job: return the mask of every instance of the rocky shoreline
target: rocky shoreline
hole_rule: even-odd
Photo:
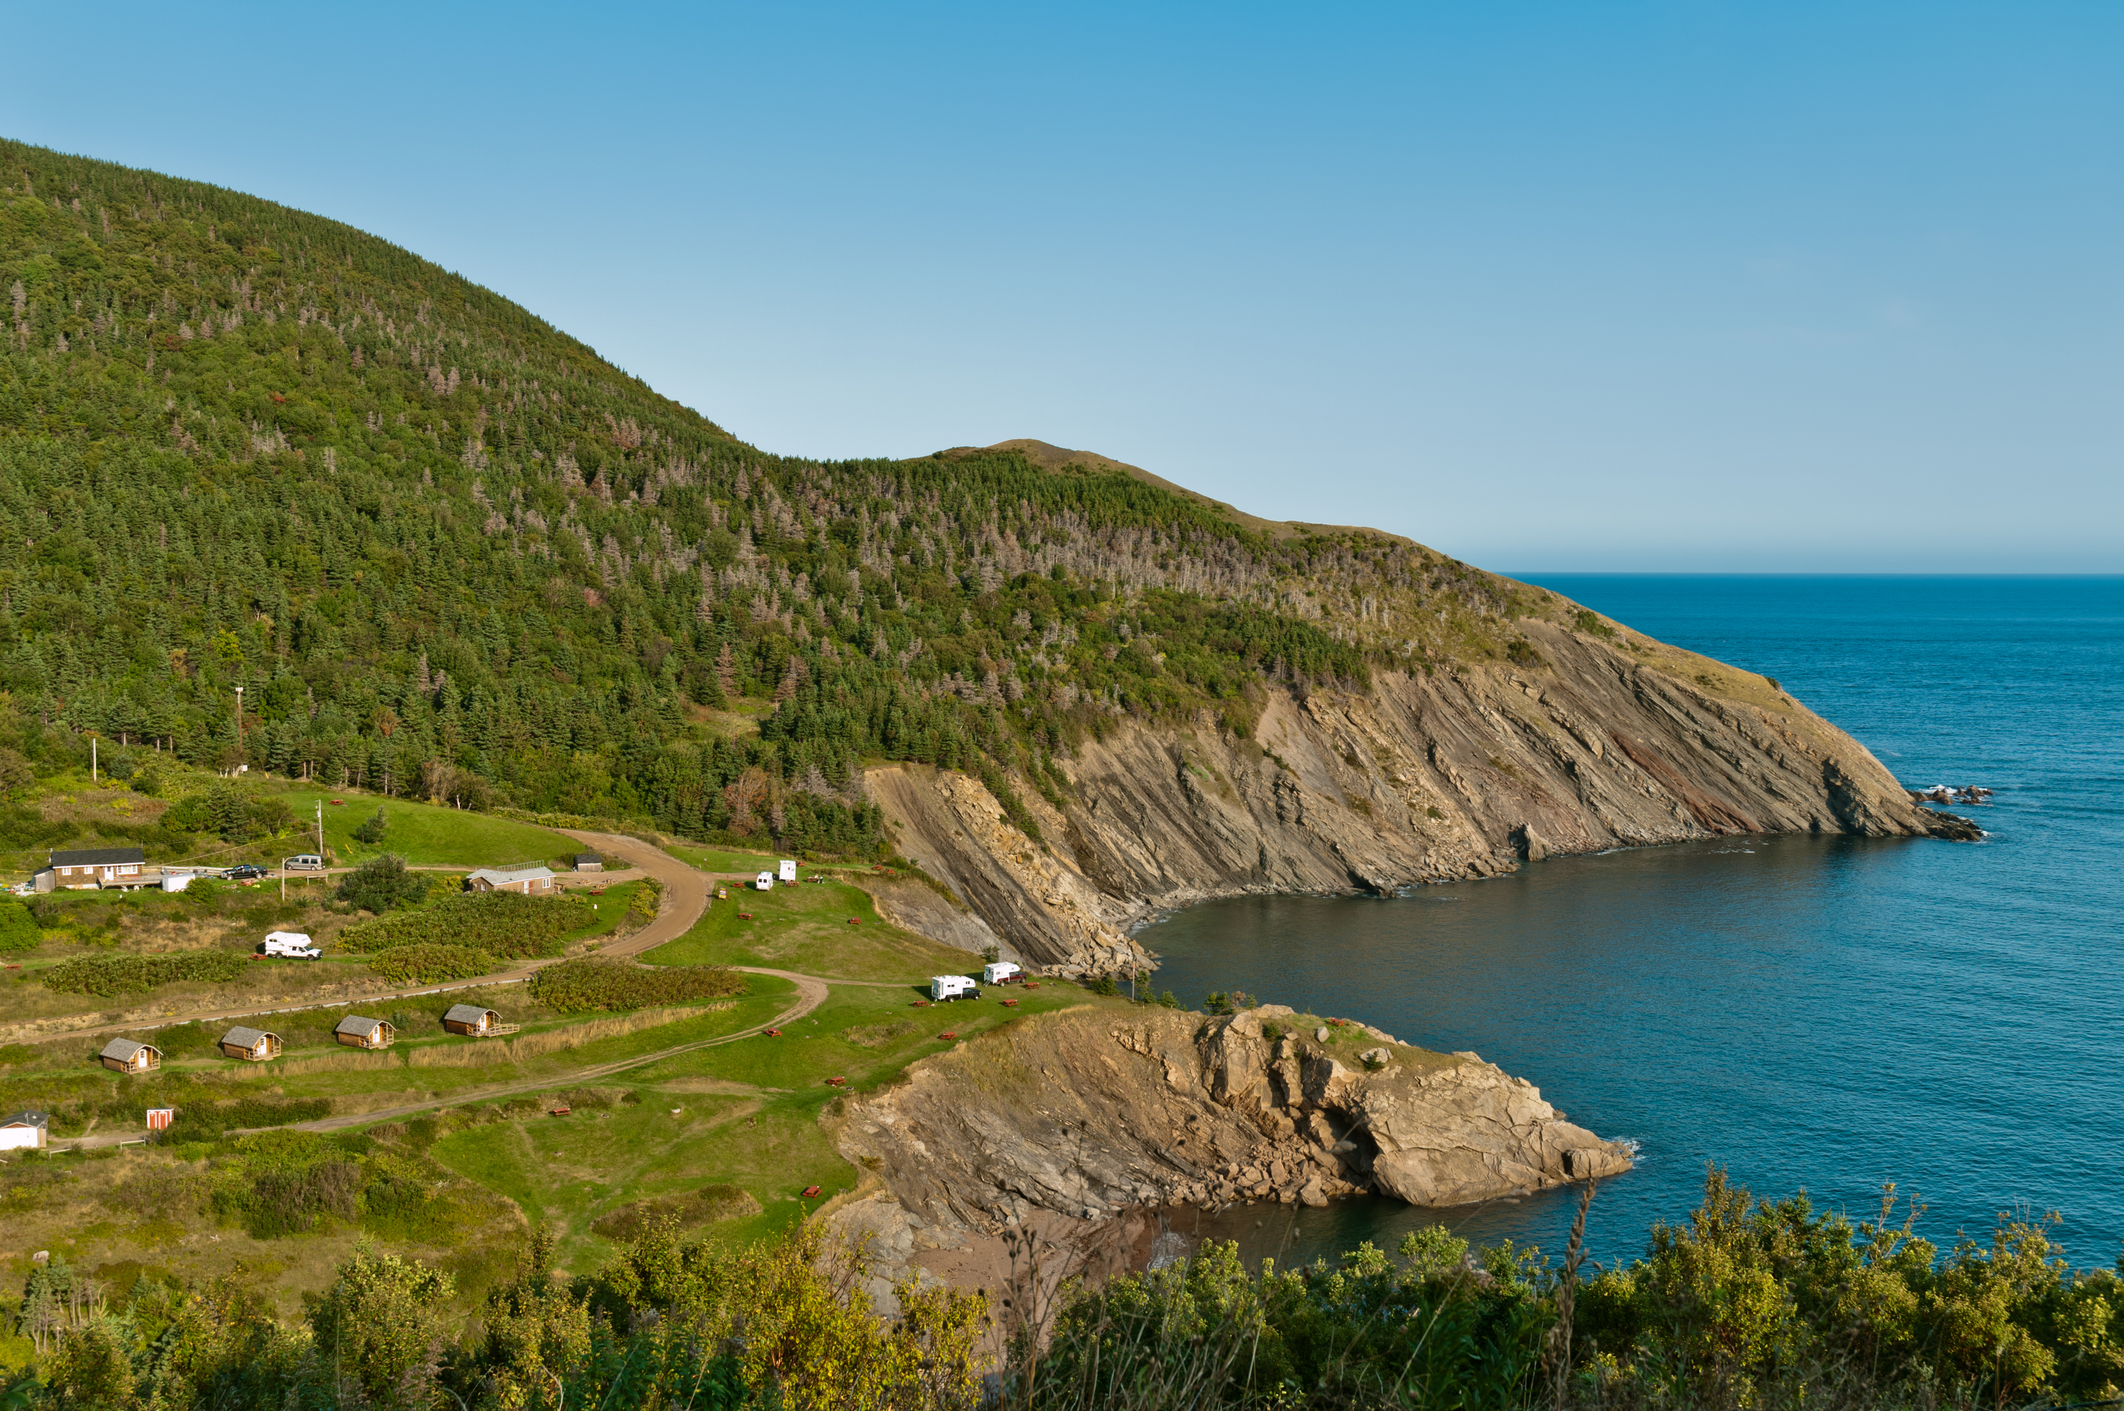
[[[1038,838],[1021,829],[978,779],[905,763],[869,769],[865,789],[885,812],[900,849],[957,900],[910,898],[903,924],[967,950],[995,944],[1009,957],[1061,976],[1126,973],[1153,961],[1129,932],[1151,914],[1207,899],[1250,894],[1389,892],[1411,885],[1502,876],[1552,855],[1760,833],[1799,832],[1975,840],[1982,832],[1972,821],[1922,806],[1863,746],[1762,677],[1617,630],[1605,637],[1526,621],[1540,664],[1472,663],[1433,673],[1378,673],[1368,689],[1268,690],[1246,735],[1205,711],[1190,723],[1122,720],[1056,759],[1069,791],[1016,786]]]
[[[1029,1018],[916,1063],[892,1088],[842,1105],[835,1136],[842,1154],[879,1180],[882,1190],[835,1213],[843,1229],[868,1233],[903,1262],[925,1251],[963,1249],[1036,1219],[1107,1221],[1128,1211],[1182,1204],[1210,1209],[1246,1200],[1321,1205],[1336,1197],[1375,1192],[1429,1207],[1463,1204],[1616,1174],[1633,1164],[1629,1149],[1570,1123],[1531,1085],[1468,1053],[1438,1055],[1364,1026],[1269,1005],[1218,1018],[1156,1008],[1091,1007]]]

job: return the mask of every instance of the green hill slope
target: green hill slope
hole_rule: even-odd
[[[1047,789],[1065,789],[1048,755],[1118,719],[1216,709],[1243,730],[1263,682],[1357,681],[1373,669],[1529,652],[1510,625],[1519,613],[1562,614],[1561,602],[1385,535],[1274,526],[1107,464],[1046,467],[1012,446],[908,461],[803,462],[752,449],[508,301],[349,226],[220,189],[0,141],[0,282],[10,299],[0,395],[0,677],[14,716],[0,731],[43,769],[79,756],[83,731],[134,746],[153,741],[185,758],[462,801],[638,817],[693,834],[730,830],[788,847],[869,847],[879,821],[847,786],[863,755],[915,759],[982,772],[1009,802],[998,762]],[[742,696],[761,729],[729,729]],[[232,704],[243,686],[242,746]]]

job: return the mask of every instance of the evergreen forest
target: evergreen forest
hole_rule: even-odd
[[[224,189],[0,142],[0,282],[10,298],[0,385],[0,662],[10,769],[83,765],[94,734],[121,775],[160,750],[196,768],[252,770],[451,803],[637,821],[690,836],[771,839],[779,848],[863,852],[879,845],[879,819],[859,788],[863,760],[915,760],[978,774],[1024,825],[1013,778],[1058,800],[1069,786],[1052,760],[1122,722],[1204,713],[1246,733],[1266,690],[1364,685],[1373,674],[1532,652],[1510,623],[1554,601],[1389,535],[1263,523],[1111,468],[1041,467],[1017,450],[953,450],[914,460],[805,461],[756,450],[505,299],[349,226]]]

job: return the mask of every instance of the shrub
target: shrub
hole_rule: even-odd
[[[593,923],[597,915],[588,902],[577,897],[537,898],[514,893],[492,892],[448,896],[425,908],[359,922],[342,932],[337,943],[349,952],[378,952],[415,944],[449,944],[480,949],[500,958],[517,958],[549,954],[561,936]]]
[[[537,1002],[563,1012],[626,1010],[744,993],[744,981],[738,973],[718,968],[645,968],[622,962],[585,959],[565,962],[542,969],[529,985],[530,996]]]
[[[245,1098],[224,1102],[180,1105],[170,1128],[162,1140],[170,1142],[195,1142],[218,1139],[229,1130],[274,1127],[299,1122],[320,1120],[331,1112],[330,1101],[321,1098],[277,1100],[266,1098]]]
[[[35,949],[40,943],[41,933],[33,913],[18,900],[0,901],[0,954],[19,953]]]
[[[337,890],[338,900],[381,914],[402,903],[416,903],[426,898],[430,879],[407,869],[402,858],[394,854],[385,854],[360,865],[343,877]]]
[[[746,1190],[732,1185],[711,1185],[686,1194],[639,1201],[625,1205],[595,1220],[591,1228],[595,1233],[617,1244],[632,1243],[646,1230],[652,1220],[667,1219],[681,1232],[717,1221],[740,1218],[761,1212],[761,1206]]]
[[[497,960],[486,951],[465,946],[441,944],[417,944],[397,947],[372,955],[367,964],[378,974],[397,983],[434,983],[483,975],[497,969]]]
[[[357,841],[369,846],[373,846],[383,841],[388,825],[388,820],[384,808],[380,806],[368,818],[351,830],[351,836]]]
[[[43,971],[40,980],[49,990],[108,998],[123,994],[147,992],[160,986],[181,981],[228,983],[245,972],[245,957],[224,952],[195,952],[175,955],[83,957],[67,961]]]

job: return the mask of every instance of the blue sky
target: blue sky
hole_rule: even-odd
[[[1268,516],[1374,524],[1503,570],[2124,571],[2124,9],[2109,0],[1999,4],[1623,3],[1202,6],[173,7],[9,5],[0,130],[13,137],[242,188],[371,229],[512,297],[764,449],[819,456],[904,455],[1025,435],[1120,457]]]

